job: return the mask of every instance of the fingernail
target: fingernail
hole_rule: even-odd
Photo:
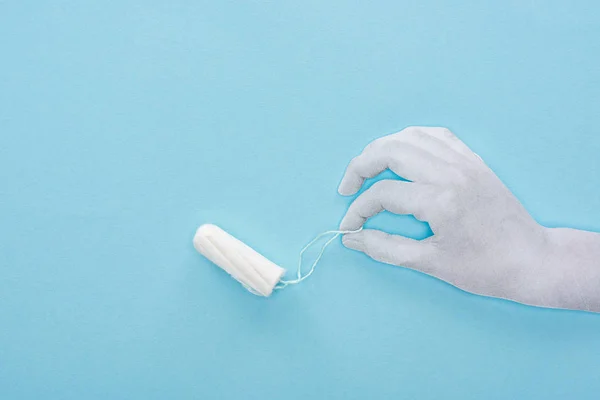
[[[338,194],[342,195],[343,196],[348,196],[352,194],[351,192],[342,185],[341,184],[338,188]]]
[[[342,242],[345,247],[352,249],[357,249],[359,245],[359,243],[358,241],[351,238],[346,235],[344,235],[342,239]]]

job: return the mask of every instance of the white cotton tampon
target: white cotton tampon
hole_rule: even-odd
[[[255,294],[268,297],[272,292],[286,271],[272,262],[247,245],[215,225],[211,224],[204,224],[197,229],[193,242],[195,249],[215,264],[227,272],[249,290]]]

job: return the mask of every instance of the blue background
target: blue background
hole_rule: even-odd
[[[336,188],[347,162],[371,140],[413,124],[448,126],[487,161],[541,223],[600,231],[600,132],[597,121],[600,104],[600,5],[593,1],[479,1],[349,2],[316,0],[292,2],[261,1],[217,2],[176,1],[52,2],[0,2],[0,397],[4,399],[219,399],[390,399],[596,399],[600,390],[600,317],[594,314],[540,309],[470,295],[425,275],[377,263],[336,243],[328,250],[314,277],[269,299],[256,298],[195,252],[190,242],[198,224],[215,222],[283,266],[294,269],[299,249],[318,232],[335,228],[351,200],[337,195]],[[423,238],[427,229],[413,221],[381,215],[370,225]]]

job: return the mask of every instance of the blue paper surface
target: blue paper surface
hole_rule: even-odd
[[[196,226],[206,222],[218,224],[283,267],[294,269],[300,248],[319,232],[336,228],[350,201],[335,191],[348,161],[373,139],[415,124],[448,126],[492,167],[540,223],[600,231],[600,113],[600,4],[596,2],[524,1],[374,1],[220,2],[123,0],[104,2],[0,2],[0,399],[597,399],[600,388],[600,316],[590,313],[546,310],[471,295],[426,275],[377,263],[336,243],[329,248],[313,277],[268,299],[256,298],[194,251],[191,242]],[[369,225],[420,237],[427,235],[426,227],[384,214]]]

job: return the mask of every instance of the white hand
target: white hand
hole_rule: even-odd
[[[364,252],[372,258],[389,264],[406,266],[430,274],[469,292],[508,299],[532,305],[600,311],[600,234],[569,229],[549,229],[538,224],[482,160],[446,128],[412,127],[372,142],[349,165],[339,187],[340,195],[353,195],[361,188],[365,179],[374,177],[388,168],[398,175],[411,181],[381,180],[356,198],[340,225],[340,230],[354,230],[363,226],[367,219],[384,210],[399,214],[413,214],[417,219],[429,222],[434,236],[421,241],[368,229],[342,237],[347,247]]]

